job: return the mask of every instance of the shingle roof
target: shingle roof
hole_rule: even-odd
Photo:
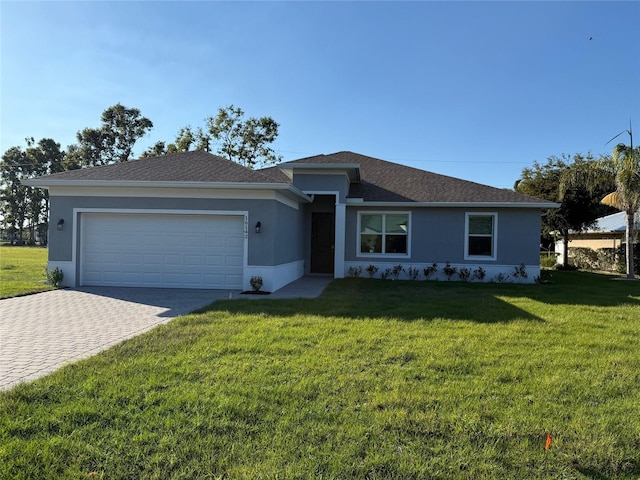
[[[212,182],[235,183],[282,183],[269,176],[265,175],[259,171],[251,170],[227,159],[202,151],[187,152],[170,154],[158,157],[150,157],[121,163],[62,172],[39,178],[44,181],[54,180],[75,181],[105,181],[182,182]]]
[[[369,202],[395,202],[460,203],[476,202],[491,203],[551,203],[537,198],[520,194],[510,190],[501,189],[414,168],[347,151],[343,151],[334,154],[313,156],[280,164],[278,168],[295,167],[296,163],[334,164],[339,163],[360,164],[361,182],[351,184],[348,198],[361,198]]]
[[[309,157],[282,163],[276,166],[258,170],[251,170],[231,161],[204,151],[196,151],[170,154],[97,167],[68,171],[37,178],[29,181],[32,185],[45,186],[59,182],[178,182],[188,182],[234,184],[244,184],[248,187],[253,184],[291,185],[292,179],[283,171],[298,164],[349,164],[349,168],[360,165],[360,182],[351,183],[348,198],[361,198],[368,202],[476,203],[484,203],[551,204],[543,200],[513,192],[430,172],[399,164],[347,151]]]

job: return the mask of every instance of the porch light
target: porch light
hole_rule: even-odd
[[[57,224],[57,230],[62,231],[64,228],[64,219],[60,218]]]
[[[258,221],[255,226],[255,233],[257,234],[261,233],[261,223],[262,222]]]

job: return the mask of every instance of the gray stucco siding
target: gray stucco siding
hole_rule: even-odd
[[[540,211],[536,209],[518,209],[504,208],[500,209],[472,208],[376,208],[348,207],[346,218],[346,246],[345,261],[373,262],[413,263],[443,263],[447,262],[473,264],[538,264],[539,258]],[[383,255],[359,255],[358,212],[410,212],[410,255],[390,257]],[[474,212],[498,213],[497,245],[497,255],[495,260],[477,258],[465,260],[465,235],[466,213]]]
[[[540,258],[541,210],[533,209],[505,209],[499,210],[498,225],[498,262],[505,264],[516,265],[523,263],[527,265],[539,265]]]
[[[61,196],[51,196],[50,203],[49,261],[72,261],[73,212],[75,208],[133,210],[172,210],[242,212],[248,212],[248,265],[277,265],[302,259],[303,246],[298,234],[294,232],[290,235],[282,235],[284,225],[295,224],[302,214],[301,209],[297,210],[274,200],[253,200],[190,198],[103,197]],[[61,217],[65,220],[63,231],[58,231],[55,226]],[[255,225],[259,220],[262,226],[261,233],[255,233]]]
[[[273,247],[273,261],[272,265],[278,265],[303,259],[305,250],[304,245],[304,241],[305,237],[303,227],[305,217],[303,207],[296,210],[289,207],[278,202],[273,202],[273,216],[268,220],[273,223],[273,236],[269,242]]]
[[[346,175],[342,174],[294,174],[293,180],[293,184],[303,192],[339,192],[339,203],[345,203],[350,184]]]

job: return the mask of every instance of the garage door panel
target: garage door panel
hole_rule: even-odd
[[[205,242],[205,246],[208,248],[219,248],[224,246],[223,239],[222,237],[218,236],[208,235],[206,238]]]
[[[197,288],[242,288],[244,257],[244,220],[241,216],[140,214],[113,214],[89,213],[82,216],[81,247],[81,284],[86,285],[114,285]]]
[[[237,256],[229,255],[225,257],[225,264],[228,266],[242,266],[243,261],[243,257],[241,256]]]

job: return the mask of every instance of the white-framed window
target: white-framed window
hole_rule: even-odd
[[[408,257],[410,253],[410,228],[411,216],[409,212],[358,212],[358,237],[357,256],[366,256]]]
[[[464,259],[472,259],[497,260],[497,232],[498,214],[495,212],[467,212],[465,215],[465,246]]]

